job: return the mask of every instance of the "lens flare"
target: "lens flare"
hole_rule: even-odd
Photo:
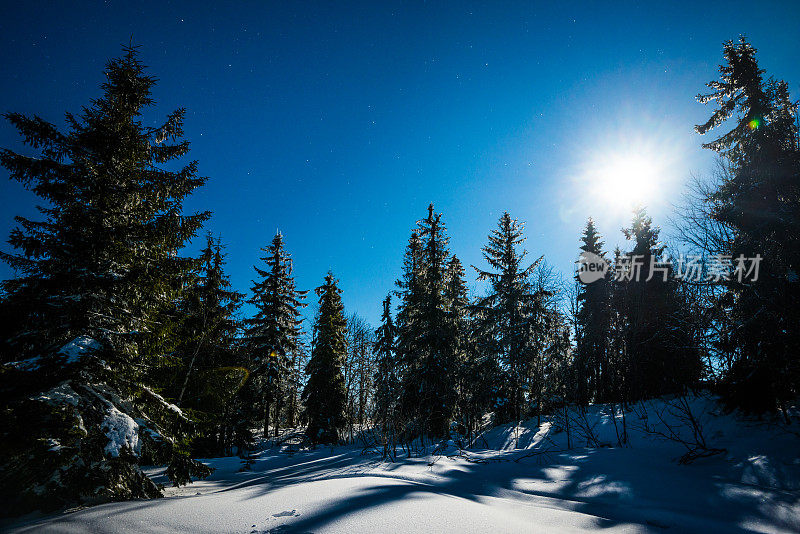
[[[751,130],[755,130],[760,127],[761,123],[760,119],[756,117],[757,118],[754,118],[748,122],[748,126]]]

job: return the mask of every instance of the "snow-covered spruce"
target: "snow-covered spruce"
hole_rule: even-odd
[[[149,498],[161,496],[160,488],[141,471],[139,464],[169,464],[170,477],[175,484],[184,484],[193,476],[205,476],[211,472],[208,468],[178,452],[175,439],[189,428],[190,423],[179,409],[148,389],[136,387],[115,376],[103,359],[104,349],[99,342],[86,336],[78,336],[67,344],[44,355],[22,361],[9,363],[0,368],[2,408],[0,415],[0,473],[0,494],[6,513],[15,515],[36,509],[51,510],[69,506],[135,498]]]

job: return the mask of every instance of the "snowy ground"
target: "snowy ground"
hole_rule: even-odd
[[[248,471],[239,457],[207,460],[217,470],[212,477],[180,489],[169,488],[165,499],[107,504],[14,526],[12,532],[230,532],[242,533],[375,532],[581,532],[600,530],[613,532],[800,532],[800,438],[793,427],[739,419],[718,413],[713,404],[698,400],[692,404],[701,420],[708,445],[728,451],[681,466],[674,460],[685,451],[680,445],[644,433],[642,414],[627,414],[631,446],[617,447],[615,433],[611,419],[595,408],[588,419],[601,446],[564,451],[567,435],[548,422],[538,429],[533,420],[517,427],[499,427],[487,432],[481,448],[461,452],[452,445],[441,454],[387,462],[354,446],[290,453],[272,448],[258,453]],[[650,427],[658,428],[650,410]]]

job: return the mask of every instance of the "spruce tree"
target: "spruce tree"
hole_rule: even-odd
[[[224,260],[222,240],[207,234],[207,246],[201,252],[201,266],[190,288],[185,291],[178,312],[182,322],[178,330],[181,342],[174,354],[179,358],[178,373],[172,382],[173,388],[177,388],[176,403],[183,408],[190,408],[202,416],[202,427],[193,443],[193,449],[201,456],[205,457],[227,453],[235,445],[245,445],[249,437],[248,420],[241,413],[235,397],[249,376],[238,350],[239,324],[235,316],[245,295],[232,290],[228,276],[224,271]]]
[[[413,229],[404,254],[402,277],[396,281],[397,290],[396,294],[400,300],[397,316],[396,369],[400,383],[398,392],[399,396],[397,409],[399,417],[397,422],[402,432],[401,439],[405,440],[417,432],[414,428],[417,420],[415,396],[410,392],[405,392],[406,377],[410,369],[415,366],[420,344],[420,320],[422,289],[422,271],[423,265],[422,244],[418,231]]]
[[[452,372],[458,376],[461,366],[465,363],[466,353],[468,348],[470,328],[469,297],[465,279],[465,271],[458,257],[453,255],[447,264],[446,275],[445,298],[447,317],[446,339],[450,352],[447,359],[450,363]]]
[[[314,290],[319,298],[319,308],[314,326],[315,338],[310,359],[305,369],[308,379],[303,392],[303,398],[308,425],[306,435],[313,444],[337,444],[346,422],[346,403],[347,393],[342,368],[347,355],[346,332],[347,325],[338,282],[330,271],[326,276],[323,285]]]
[[[465,342],[456,374],[458,389],[458,400],[457,411],[462,433],[466,433],[469,443],[479,431],[485,414],[494,410],[499,404],[498,400],[504,393],[504,388],[496,382],[501,374],[496,358],[482,344],[483,339],[480,334],[480,326],[470,312],[470,319],[467,323],[467,330],[464,338]]]
[[[412,235],[404,264],[404,279],[400,282],[402,300],[399,318],[399,353],[403,368],[401,406],[409,437],[428,435],[434,437],[443,437],[447,435],[456,400],[455,385],[449,376],[455,369],[454,353],[450,344],[451,331],[447,306],[447,263],[449,259],[448,242],[445,225],[431,203],[426,218],[418,222],[418,228]]]
[[[303,369],[308,356],[308,346],[306,342],[301,342],[298,347],[291,355],[290,369],[284,382],[286,395],[288,397],[286,409],[286,423],[288,428],[294,428],[298,424],[300,388],[302,380]]]
[[[246,347],[251,359],[252,372],[250,387],[255,387],[262,402],[264,437],[268,435],[272,408],[275,407],[274,427],[277,438],[282,400],[282,384],[291,373],[291,362],[299,349],[302,319],[300,309],[306,305],[301,301],[308,292],[296,290],[292,272],[293,266],[290,254],[285,251],[282,234],[277,232],[270,245],[262,250],[267,254],[260,259],[267,265],[265,269],[253,267],[260,278],[251,288],[253,295],[249,302],[256,307],[257,312],[254,317],[246,321],[247,329],[245,336]]]
[[[609,335],[608,356],[609,384],[612,400],[624,403],[633,398],[631,392],[631,368],[629,354],[627,350],[626,338],[628,330],[628,318],[626,312],[627,293],[628,285],[625,281],[620,279],[619,274],[625,270],[627,260],[619,246],[614,248],[614,258],[611,265],[613,275],[609,284],[610,301],[609,310]]]
[[[391,311],[391,295],[387,295],[383,302],[383,306],[380,326],[376,331],[375,352],[377,356],[377,367],[374,379],[375,389],[375,420],[381,429],[384,442],[384,455],[389,454],[390,438],[393,442],[395,421],[397,414],[397,396],[399,392],[399,380],[397,375],[396,354],[396,330]]]
[[[576,324],[575,377],[578,403],[586,405],[589,401],[602,402],[610,397],[611,371],[608,351],[610,320],[610,270],[606,270],[606,275],[592,282],[578,284]],[[581,240],[583,244],[580,248],[583,253],[592,255],[587,260],[597,258],[606,262],[602,239],[590,217]]]
[[[470,436],[477,428],[479,419],[490,407],[488,391],[491,387],[480,373],[484,370],[476,360],[477,351],[474,342],[474,332],[468,292],[465,280],[465,271],[459,259],[454,254],[447,264],[446,277],[447,281],[445,293],[448,322],[445,336],[451,353],[448,357],[452,367],[451,375],[455,377],[456,389],[456,418],[459,423],[459,431]],[[488,377],[497,376],[489,373]]]
[[[87,335],[114,347],[120,363],[137,364],[139,351],[129,343],[155,328],[155,315],[170,304],[193,261],[175,254],[200,228],[210,213],[182,214],[182,201],[191,191],[205,183],[206,178],[197,176],[197,163],[193,161],[177,171],[167,170],[166,164],[189,153],[189,142],[182,139],[184,109],[175,110],[159,127],[143,126],[140,116],[155,103],[150,93],[156,78],[146,74],[135,47],[127,47],[124,56],[110,61],[106,68],[103,94],[77,116],[67,112],[68,131],[63,132],[41,118],[12,113],[4,115],[17,129],[27,144],[40,152],[38,158],[0,149],[0,163],[9,170],[11,179],[17,180],[48,204],[37,208],[45,219],[38,221],[16,216],[19,226],[12,231],[9,242],[19,253],[0,252],[0,257],[21,275],[2,284],[12,302],[27,301],[24,329],[14,339],[22,354],[67,341],[78,335]]]
[[[565,408],[569,403],[571,398],[575,397],[577,387],[575,373],[577,368],[573,361],[574,353],[570,337],[570,329],[564,316],[559,313],[552,313],[547,345],[544,360],[544,376],[545,380],[544,395],[548,403],[548,413],[553,413],[559,408]]]
[[[401,299],[397,315],[397,361],[398,371],[404,372],[411,363],[418,350],[419,342],[419,316],[421,309],[423,257],[422,253],[422,243],[416,228],[410,236],[404,255],[402,277],[396,281],[397,290],[396,295]]]
[[[462,335],[467,329],[469,297],[465,279],[465,271],[461,262],[456,255],[453,255],[447,263],[446,274],[445,298],[447,311],[449,316],[457,350],[463,343]]]
[[[138,464],[172,462],[167,474],[177,483],[185,483],[190,475],[208,471],[179,452],[182,438],[191,428],[191,420],[153,391],[148,378],[174,343],[175,305],[196,261],[179,255],[180,249],[194,236],[210,213],[182,214],[183,199],[207,180],[197,175],[196,161],[176,169],[176,160],[189,153],[189,142],[182,139],[184,109],[171,113],[159,127],[144,126],[142,115],[155,104],[151,92],[156,79],[146,73],[134,47],[126,47],[122,56],[107,63],[101,95],[76,115],[67,113],[65,132],[41,118],[14,113],[4,114],[36,156],[0,149],[0,162],[12,176],[43,200],[40,221],[19,217],[9,242],[17,251],[0,255],[20,276],[2,283],[6,304],[16,310],[18,321],[8,347],[19,359],[31,355],[37,358],[3,368],[1,435],[4,478],[0,499],[21,512],[37,506],[56,507],[72,503],[159,495],[158,487],[140,471]],[[60,445],[57,454],[42,445],[54,441]]]
[[[671,264],[664,256],[665,246],[659,242],[660,229],[652,224],[652,220],[643,208],[636,208],[630,227],[622,230],[627,239],[633,241],[633,248],[625,257],[625,266],[627,274],[621,283],[624,287],[623,307],[626,320],[624,334],[626,356],[628,365],[630,392],[633,398],[642,398],[681,391],[697,384],[702,372],[702,359],[687,304],[682,298],[677,282],[674,278]]]
[[[724,310],[720,350],[730,358],[732,365],[727,369],[725,395],[735,406],[758,411],[782,408],[800,392],[800,368],[797,357],[800,347],[800,242],[797,229],[800,224],[800,143],[798,135],[797,104],[791,101],[786,82],[766,78],[756,59],[756,50],[743,36],[738,42],[726,41],[723,48],[725,62],[720,67],[720,79],[707,83],[712,92],[697,96],[701,103],[714,103],[716,107],[708,121],[695,128],[703,135],[731,120],[733,128],[703,146],[721,154],[730,164],[730,172],[708,200],[712,218],[731,230],[732,237],[717,253],[730,257],[736,266],[739,258],[761,257],[757,276],[746,264],[743,271],[720,281],[724,292],[715,305]]]
[[[244,295],[231,289],[229,278],[224,271],[224,258],[221,239],[214,239],[209,232],[206,238],[207,243],[200,255],[202,263],[197,276],[190,289],[186,290],[179,310],[183,323],[180,334],[183,340],[181,349],[182,363],[181,370],[182,377],[177,382],[181,384],[177,397],[177,405],[181,405],[190,383],[198,369],[206,369],[229,363],[228,353],[235,342],[238,326],[235,315],[240,306]]]
[[[543,262],[537,266],[534,273],[533,294],[527,315],[526,326],[526,342],[520,360],[524,365],[524,377],[523,386],[524,396],[531,400],[537,414],[537,425],[541,425],[541,420],[548,407],[548,368],[551,363],[547,360],[554,354],[550,349],[559,338],[566,327],[564,318],[558,308],[558,286],[552,268]]]
[[[474,266],[480,280],[488,280],[490,284],[490,293],[478,301],[475,308],[478,318],[482,344],[496,362],[501,374],[497,379],[501,387],[501,395],[496,410],[500,421],[519,420],[523,414],[523,407],[526,402],[526,383],[532,372],[537,354],[542,347],[537,343],[541,328],[542,301],[543,295],[533,285],[531,276],[542,258],[529,265],[523,265],[528,251],[518,249],[525,239],[523,235],[524,225],[505,212],[499,220],[498,227],[489,234],[489,242],[483,249],[483,256],[493,271],[486,271]]]

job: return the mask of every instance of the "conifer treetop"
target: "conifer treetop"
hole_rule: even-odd
[[[190,161],[178,170],[169,170],[162,165],[187,155],[190,143],[182,138],[185,109],[177,109],[158,127],[143,126],[140,116],[155,103],[151,92],[156,81],[139,59],[137,46],[128,46],[121,57],[110,60],[104,70],[103,94],[77,115],[67,113],[65,132],[37,116],[29,117],[15,112],[3,115],[17,128],[25,144],[39,152],[35,157],[0,148],[0,163],[9,170],[10,176],[47,202],[38,208],[43,220],[16,217],[17,224],[8,241],[18,253],[0,252],[0,257],[21,275],[3,283],[3,290],[39,310],[32,333],[39,340],[62,341],[77,333],[93,332],[96,337],[147,332],[154,328],[153,315],[172,301],[178,288],[173,280],[191,269],[193,259],[180,257],[177,252],[195,235],[211,212],[183,215],[182,200],[207,180],[197,174],[197,161]]]

